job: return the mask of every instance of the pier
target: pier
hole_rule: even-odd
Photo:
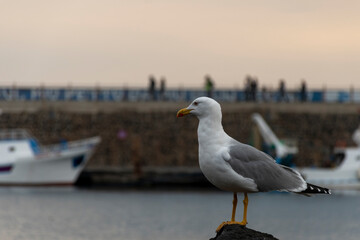
[[[197,122],[192,119],[176,119],[177,110],[186,106],[190,102],[92,102],[82,101],[78,102],[68,101],[0,101],[1,114],[0,119],[0,128],[25,128],[29,130],[43,143],[49,144],[66,140],[74,140],[94,136],[100,136],[102,141],[86,168],[84,172],[85,176],[93,175],[92,181],[104,183],[123,183],[142,184],[160,184],[164,181],[180,184],[181,176],[192,176],[193,181],[203,184],[198,166],[196,126]],[[293,139],[299,148],[299,153],[294,160],[297,166],[331,166],[330,158],[332,149],[337,146],[354,146],[351,136],[359,124],[359,105],[354,103],[281,103],[223,102],[223,121],[224,129],[237,139],[245,143],[256,144],[257,140],[255,126],[251,120],[251,114],[255,112],[262,114],[265,119],[279,138]]]

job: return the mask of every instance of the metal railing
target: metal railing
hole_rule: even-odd
[[[29,140],[29,143],[35,154],[45,154],[51,152],[59,152],[64,150],[68,150],[85,147],[92,147],[97,144],[101,141],[101,137],[94,137],[73,141],[63,141],[57,144],[45,145],[40,144],[35,137],[30,134],[27,130],[23,129],[0,129],[0,141],[27,140]]]
[[[216,89],[210,93],[200,89],[168,89],[164,92],[156,91],[150,93],[146,88],[140,89],[106,88],[25,88],[0,87],[0,101],[101,101],[119,102],[126,101],[134,102],[139,101],[191,101],[197,97],[210,95],[215,99],[219,101],[230,102],[255,101],[260,102],[290,102],[303,101],[304,99],[299,90],[287,90],[284,95],[280,94],[277,90],[262,91],[258,90],[250,95],[254,96],[249,98],[249,93],[243,89]],[[346,90],[328,90],[324,89],[318,90],[308,90],[305,94],[307,102],[360,102],[360,91],[351,88]]]
[[[38,147],[35,152],[36,154],[41,155],[39,154],[44,154],[52,152],[60,152],[65,150],[69,150],[83,148],[90,148],[94,146],[100,142],[102,138],[98,137],[91,137],[93,138],[89,138],[73,141],[64,141],[60,143],[56,144],[48,145],[38,145]]]
[[[23,140],[35,138],[26,130],[24,129],[1,129],[0,132],[0,140]]]

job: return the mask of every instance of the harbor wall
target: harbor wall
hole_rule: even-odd
[[[197,119],[192,116],[176,119],[177,110],[187,106],[189,102],[123,102],[119,103],[89,102],[82,102],[13,101],[0,103],[1,114],[0,119],[0,128],[25,128],[31,131],[42,144],[50,144],[65,140],[69,141],[94,136],[100,136],[102,141],[86,168],[134,168],[140,170],[145,167],[198,167]],[[330,160],[332,149],[337,146],[354,146],[352,139],[352,134],[359,124],[359,106],[355,104],[324,103],[222,103],[224,130],[234,138],[246,143],[256,144],[257,132],[251,119],[251,114],[257,112],[261,114],[279,138],[293,139],[300,150],[295,160],[297,166],[308,166],[312,165],[323,166],[331,164]]]

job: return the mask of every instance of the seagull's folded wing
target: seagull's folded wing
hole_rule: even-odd
[[[268,155],[251,146],[237,142],[235,139],[229,147],[230,160],[228,161],[233,170],[244,177],[253,179],[257,185],[259,191],[264,192],[276,190],[282,191],[299,192],[306,189],[306,183],[305,181],[298,172],[290,168],[278,164]]]

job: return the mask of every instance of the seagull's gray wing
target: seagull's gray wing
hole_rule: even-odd
[[[277,164],[273,158],[261,151],[249,145],[243,144],[234,140],[229,148],[230,160],[228,161],[233,170],[244,177],[253,179],[257,185],[259,191],[263,192],[277,190],[298,192],[306,189],[306,183],[299,173],[292,169],[282,165]]]

